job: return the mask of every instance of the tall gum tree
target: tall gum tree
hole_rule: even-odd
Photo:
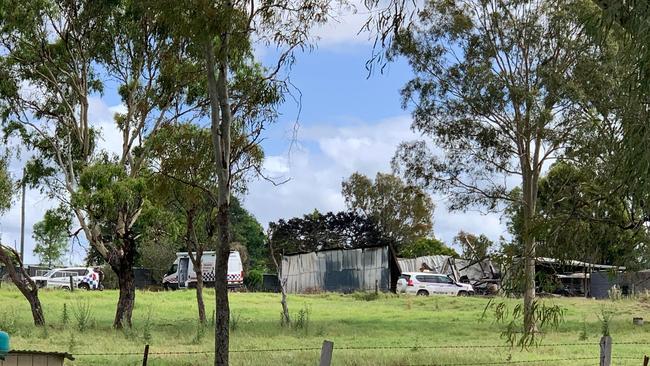
[[[156,136],[148,141],[154,153],[150,163],[153,174],[152,185],[156,198],[155,202],[161,209],[170,211],[177,219],[175,224],[183,227],[183,239],[196,275],[196,292],[199,322],[206,325],[206,317],[203,290],[204,285],[202,256],[205,251],[213,249],[217,232],[214,219],[218,205],[214,157],[210,130],[189,123],[165,125]],[[255,144],[253,149],[247,147],[249,140],[237,135],[240,131],[234,130],[234,153],[230,156],[237,159],[231,162],[232,166],[251,167],[241,171],[248,173],[253,169],[260,169],[263,157],[261,148]],[[235,192],[244,192],[249,174],[239,174],[234,181]],[[255,95],[255,90],[250,90],[247,94],[251,96]],[[264,83],[256,83],[256,88],[263,87]],[[264,101],[258,100],[261,108]],[[267,100],[272,103],[277,99]],[[237,115],[238,120],[244,117]]]
[[[475,206],[497,211],[512,199],[509,182],[519,178],[521,189],[523,259],[524,273],[524,334],[536,332],[535,297],[535,241],[533,225],[535,218],[539,178],[549,161],[557,159],[572,145],[574,133],[592,122],[584,116],[581,102],[584,97],[571,81],[576,71],[587,67],[597,57],[590,41],[583,35],[582,16],[595,10],[593,3],[554,1],[453,0],[442,2],[427,1],[421,8],[411,10],[406,1],[395,1],[402,13],[381,13],[369,21],[368,27],[377,27],[377,39],[388,46],[384,56],[391,60],[401,55],[407,59],[416,76],[402,90],[404,108],[413,106],[413,128],[427,139],[401,143],[393,162],[393,167],[410,181],[450,195],[450,210],[465,210]]]
[[[195,0],[181,3],[170,1],[154,2],[180,39],[188,39],[193,44],[197,57],[203,61],[209,105],[208,114],[210,120],[218,189],[218,212],[216,218],[218,236],[215,289],[216,293],[215,356],[215,365],[227,365],[229,361],[229,307],[226,276],[230,245],[230,219],[229,210],[231,191],[236,168],[231,165],[233,126],[243,131],[240,135],[247,136],[251,127],[246,124],[237,126],[234,117],[237,100],[246,97],[232,92],[231,75],[237,72],[237,66],[243,64],[252,57],[252,41],[262,47],[269,46],[276,48],[278,56],[276,63],[262,70],[264,79],[278,83],[286,93],[287,80],[281,76],[294,59],[294,50],[308,48],[310,43],[309,30],[315,24],[327,21],[335,1],[331,0],[236,1]],[[262,121],[266,124],[272,120]],[[250,142],[256,144],[259,140]]]
[[[150,152],[143,144],[144,138],[155,133],[162,123],[187,115],[198,108],[199,102],[188,103],[185,93],[196,79],[193,64],[185,62],[184,45],[173,41],[156,23],[140,2],[127,0],[114,2],[47,0],[12,1],[2,2],[0,69],[0,104],[5,134],[17,134],[36,156],[29,169],[47,193],[69,207],[90,245],[111,267],[118,277],[119,297],[113,325],[117,328],[130,325],[135,298],[133,267],[138,245],[138,233],[133,229],[147,201],[142,179],[143,163]],[[102,131],[89,114],[91,102],[103,94],[106,80],[116,87],[124,112],[115,114],[115,125],[120,133],[119,147],[110,152],[102,151],[96,146]]]

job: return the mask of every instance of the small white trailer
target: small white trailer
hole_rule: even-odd
[[[163,277],[162,284],[165,289],[175,290],[179,288],[191,288],[196,287],[196,273],[192,262],[187,252],[178,252],[176,259],[168,271]],[[228,286],[234,288],[242,286],[244,277],[243,267],[240,255],[238,251],[231,251],[228,262],[227,276]],[[213,251],[203,252],[202,261],[202,270],[204,286],[209,287],[214,287],[215,275],[216,252]]]

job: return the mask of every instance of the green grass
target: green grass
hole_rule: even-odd
[[[614,345],[614,356],[635,357],[627,360],[615,360],[613,365],[641,365],[644,351],[650,353],[648,346],[615,344],[622,342],[649,342],[650,326],[636,327],[632,325],[632,316],[650,317],[650,304],[635,299],[615,302],[565,298],[544,300],[566,308],[566,319],[557,330],[546,329],[541,344],[582,344],[578,346],[549,347],[543,346],[526,350],[503,348],[430,349],[417,347],[452,345],[506,345],[500,334],[506,325],[495,323],[490,313],[485,321],[478,321],[489,299],[481,298],[431,297],[427,298],[384,295],[375,300],[368,296],[328,294],[289,297],[290,310],[295,319],[300,309],[309,309],[308,323],[301,329],[280,327],[280,296],[275,294],[232,293],[230,297],[232,314],[237,320],[236,329],[231,332],[231,350],[294,348],[320,348],[324,339],[334,341],[333,365],[394,365],[499,362],[505,361],[589,357],[598,357],[599,347],[588,343],[598,343],[600,336],[600,323],[597,316],[604,305],[616,311],[610,327]],[[194,291],[158,292],[138,292],[134,314],[134,328],[128,331],[116,331],[111,328],[117,297],[117,291],[91,292],[40,291],[40,295],[48,325],[45,331],[32,326],[29,306],[18,291],[7,286],[0,289],[0,328],[12,332],[12,348],[72,352],[77,359],[69,365],[141,365],[142,356],[90,356],[81,353],[140,353],[148,339],[151,353],[168,352],[211,351],[214,340],[212,328],[197,333],[196,306]],[[319,350],[288,352],[231,352],[231,365],[318,365]],[[149,365],[206,365],[212,362],[211,355],[151,355]],[[78,331],[74,308],[86,302],[92,305],[89,324],[84,332]],[[598,360],[532,363],[526,365],[596,365]],[[206,293],[207,314],[210,320],[214,307],[214,292],[209,289]],[[404,349],[345,350],[344,347],[379,347],[404,345]],[[62,314],[65,303],[69,314],[68,325],[62,323]],[[585,320],[588,339],[579,340],[585,328]],[[513,304],[520,300],[496,299]]]

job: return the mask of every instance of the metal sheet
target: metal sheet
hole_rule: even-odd
[[[388,291],[390,287],[390,269],[388,247],[332,250],[285,256],[282,260],[282,275],[289,293],[300,293],[316,291],[322,291],[349,292],[366,290],[371,291],[377,286],[379,290]]]

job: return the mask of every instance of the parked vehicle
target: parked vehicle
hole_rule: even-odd
[[[404,272],[399,278],[397,282],[397,291],[420,296],[428,296],[434,294],[439,294],[459,296],[463,296],[474,295],[474,288],[469,284],[455,282],[452,278],[446,275],[426,272]]]
[[[103,291],[104,287],[102,281],[103,283],[103,274],[101,268],[97,267],[91,269],[84,277],[83,277],[78,285],[78,288],[86,290],[98,290]]]
[[[42,275],[31,277],[38,287],[43,288],[65,289],[70,290],[70,278],[72,277],[73,286],[77,288],[79,284],[85,276],[92,272],[92,268],[82,267],[70,267],[66,268],[56,268],[48,271]]]
[[[196,274],[191,260],[187,252],[179,252],[176,259],[162,280],[163,288],[168,289],[175,290],[179,288],[192,288],[196,287]],[[244,276],[243,267],[240,255],[238,251],[231,251],[228,263],[227,276],[228,286],[232,288],[242,287]],[[204,252],[202,258],[202,270],[204,286],[209,287],[214,287],[215,275],[216,252],[211,251],[209,252]]]

